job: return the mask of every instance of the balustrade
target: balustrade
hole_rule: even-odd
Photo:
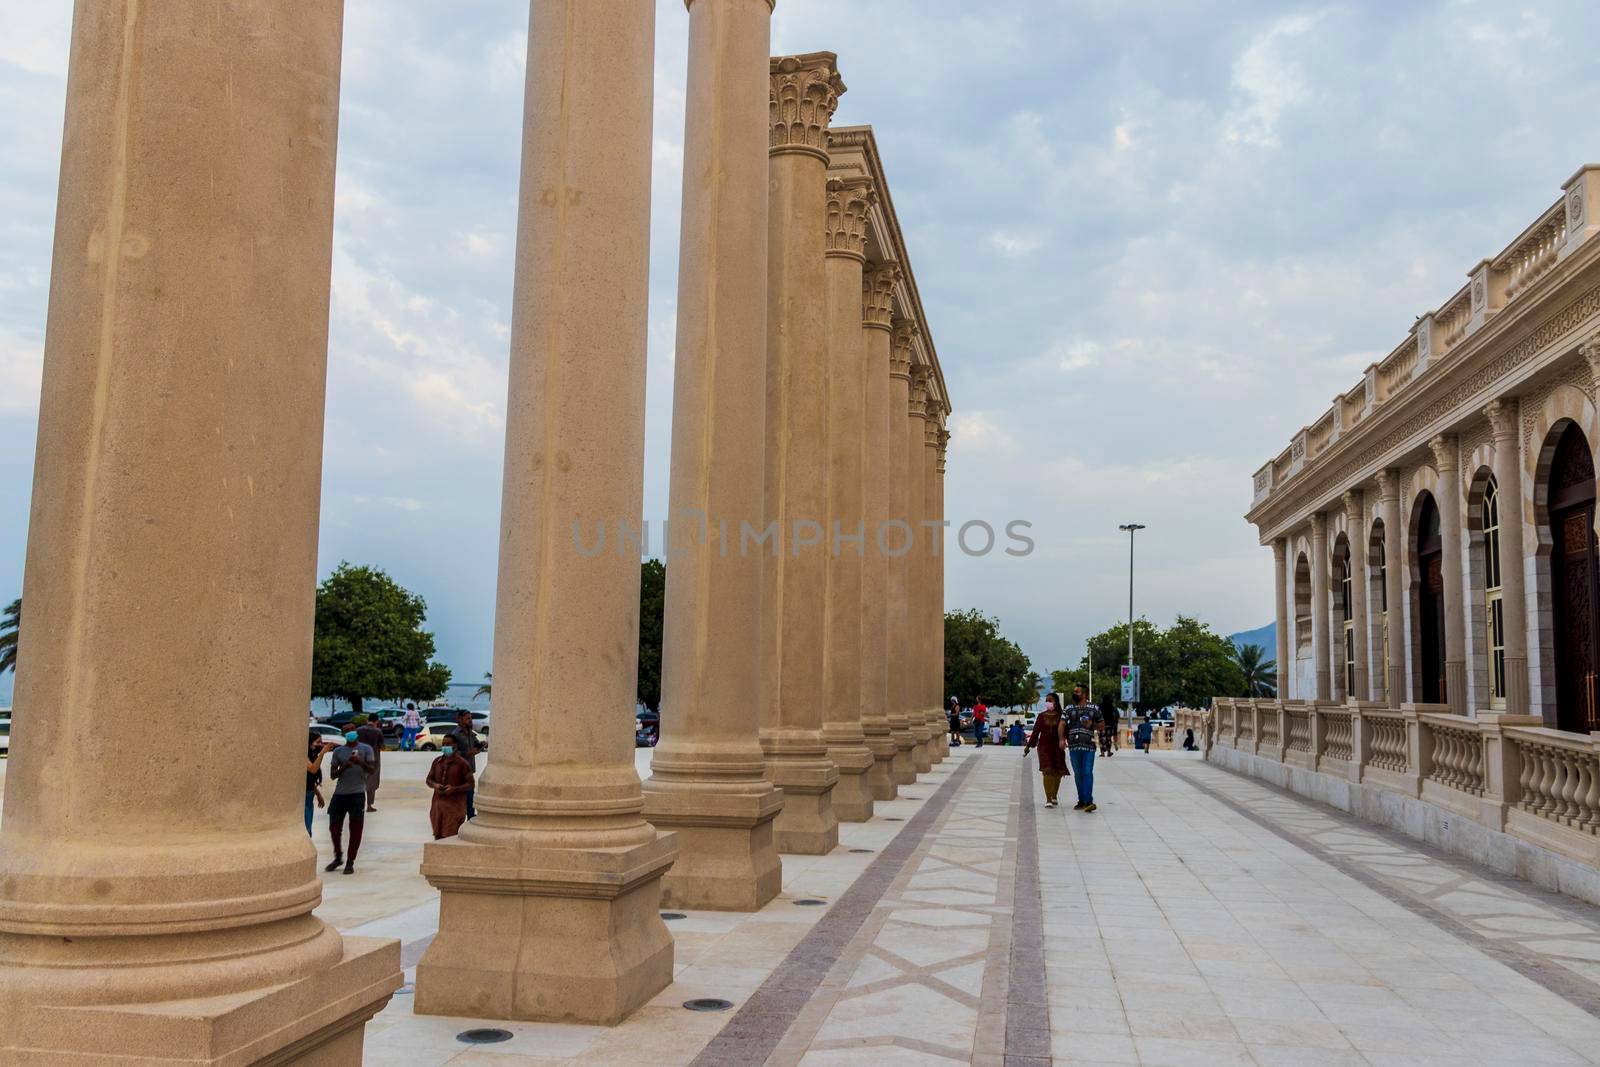
[[[1398,714],[1363,712],[1362,723],[1369,739],[1368,766],[1398,773],[1407,773],[1410,769],[1409,737],[1406,720]]]
[[[1566,214],[1564,200],[1558,201],[1526,232],[1522,238],[1493,263],[1494,268],[1507,272],[1506,294],[1508,301],[1538,280],[1555,264],[1566,234]]]
[[[1322,721],[1322,755],[1327,758],[1350,762],[1354,760],[1354,754],[1352,720],[1350,712],[1331,708],[1316,708],[1313,713]]]
[[[1600,775],[1597,771],[1595,746],[1588,738],[1543,728],[1508,728],[1505,739],[1519,752],[1521,765],[1516,806],[1525,812],[1588,834],[1595,834],[1600,820]]]
[[[1431,738],[1432,753],[1425,776],[1428,780],[1474,796],[1482,796],[1484,791],[1484,755],[1482,739],[1476,722],[1453,717],[1428,715],[1421,718],[1423,728]]]
[[[1311,711],[1305,708],[1285,707],[1286,733],[1286,751],[1310,754],[1312,745]]]

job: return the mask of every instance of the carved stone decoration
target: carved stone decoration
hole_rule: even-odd
[[[1292,458],[1297,461],[1304,459],[1306,454],[1305,441],[1303,437],[1296,437],[1293,442],[1292,447]]]
[[[1432,319],[1424,318],[1416,327],[1418,361],[1419,365],[1426,363],[1430,359],[1431,347]]]
[[[863,305],[862,320],[864,326],[892,331],[894,325],[893,304],[894,289],[902,277],[898,263],[888,262],[870,268],[863,274]]]
[[[1515,399],[1509,398],[1497,398],[1484,407],[1483,413],[1490,425],[1492,438],[1498,448],[1506,442],[1513,440],[1518,430],[1517,407]]]
[[[941,428],[938,433],[937,473],[942,476],[946,471],[946,461],[948,445],[951,433],[947,430]]]
[[[1578,350],[1590,367],[1592,378],[1596,381],[1600,381],[1600,331],[1579,344]]]
[[[1584,219],[1584,208],[1583,187],[1581,183],[1569,191],[1567,201],[1568,231],[1575,230],[1582,226]]]
[[[872,179],[864,177],[830,178],[827,183],[826,254],[830,256],[848,256],[865,261],[866,235],[869,211],[876,200]]]
[[[1361,530],[1364,519],[1363,493],[1358,489],[1351,489],[1342,494],[1342,500],[1347,518],[1347,522],[1353,530]]]
[[[912,374],[913,351],[917,336],[917,327],[913,320],[902,318],[895,318],[892,325],[893,335],[889,369],[891,378],[911,380]]]
[[[1458,467],[1457,442],[1455,436],[1442,434],[1436,436],[1429,441],[1429,447],[1433,454],[1435,461],[1435,469],[1442,476],[1449,472],[1455,471]]]
[[[924,396],[924,444],[937,449],[943,410],[942,403],[931,387],[931,372],[925,379],[928,383]]]
[[[828,159],[826,140],[828,128],[841,95],[847,90],[837,70],[837,56],[831,52],[818,52],[795,56],[773,57],[770,62],[770,153],[807,152]]]
[[[1475,311],[1484,309],[1486,302],[1486,283],[1481,274],[1473,280],[1471,292],[1472,296],[1472,306]]]
[[[1400,492],[1400,478],[1398,472],[1392,469],[1384,469],[1377,472],[1376,478],[1379,489],[1379,499],[1385,501],[1398,499]]]

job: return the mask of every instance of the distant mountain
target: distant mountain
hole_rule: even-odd
[[[1276,656],[1276,622],[1265,625],[1259,629],[1233,634],[1228,639],[1237,647],[1241,648],[1247,645],[1258,645],[1266,652],[1269,659]]]

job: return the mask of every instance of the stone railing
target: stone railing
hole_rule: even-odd
[[[1426,802],[1489,830],[1505,833],[1600,869],[1600,734],[1585,735],[1544,728],[1536,718],[1484,712],[1474,719],[1452,714],[1442,705],[1405,705],[1398,709],[1362,702],[1341,703],[1216,699],[1209,715],[1207,758],[1236,770],[1242,769],[1352,810],[1355,805],[1346,791],[1334,796],[1325,784],[1314,789],[1294,777],[1312,771],[1340,783],[1339,791],[1357,785]],[[1241,761],[1230,753],[1246,754],[1256,762]]]
[[[1455,360],[1455,349],[1469,341],[1473,335],[1546,276],[1567,254],[1600,231],[1589,219],[1595,209],[1584,204],[1600,204],[1600,166],[1586,166],[1564,184],[1562,197],[1497,254],[1479,263],[1468,275],[1468,284],[1439,306],[1420,315],[1411,331],[1387,356],[1367,368],[1365,381],[1355,389],[1340,394],[1326,411],[1294,437],[1289,449],[1255,474],[1252,509],[1309,468],[1340,440],[1340,432],[1371,416],[1413,383],[1432,374],[1435,366]]]

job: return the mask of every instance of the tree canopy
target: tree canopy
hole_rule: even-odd
[[[1029,706],[1030,675],[1034,677],[1029,660],[1017,644],[1000,635],[999,620],[972,609],[964,612],[947,612],[945,616],[945,699],[954,694],[966,707],[981,696],[987,704],[999,707]]]
[[[20,630],[21,606],[21,599],[18,598],[6,606],[0,617],[0,673],[10,670],[15,671],[17,648]]]
[[[661,692],[662,639],[664,622],[665,564],[660,560],[650,559],[642,562],[639,626],[639,648],[637,700],[652,711],[659,711]]]
[[[427,613],[424,599],[404,589],[380,569],[341,563],[317,589],[312,679],[312,697],[346,699],[358,713],[365,698],[428,701],[443,695],[450,679],[450,668],[432,659],[435,651],[434,635],[420,628]]]
[[[1231,642],[1194,618],[1179,615],[1171,627],[1163,630],[1143,618],[1134,621],[1134,662],[1141,667],[1141,700],[1135,705],[1141,712],[1176,705],[1205,708],[1213,697],[1242,695],[1246,683]],[[1120,693],[1120,666],[1127,660],[1128,624],[1119,624],[1088,640],[1088,654],[1078,668],[1053,671],[1054,687],[1065,694],[1076,684],[1088,684],[1087,662],[1093,660],[1094,694]]]
[[[1277,677],[1275,660],[1267,658],[1266,650],[1257,644],[1246,644],[1235,649],[1235,661],[1240,670],[1243,687],[1237,695],[1245,697],[1274,697],[1277,690]]]

